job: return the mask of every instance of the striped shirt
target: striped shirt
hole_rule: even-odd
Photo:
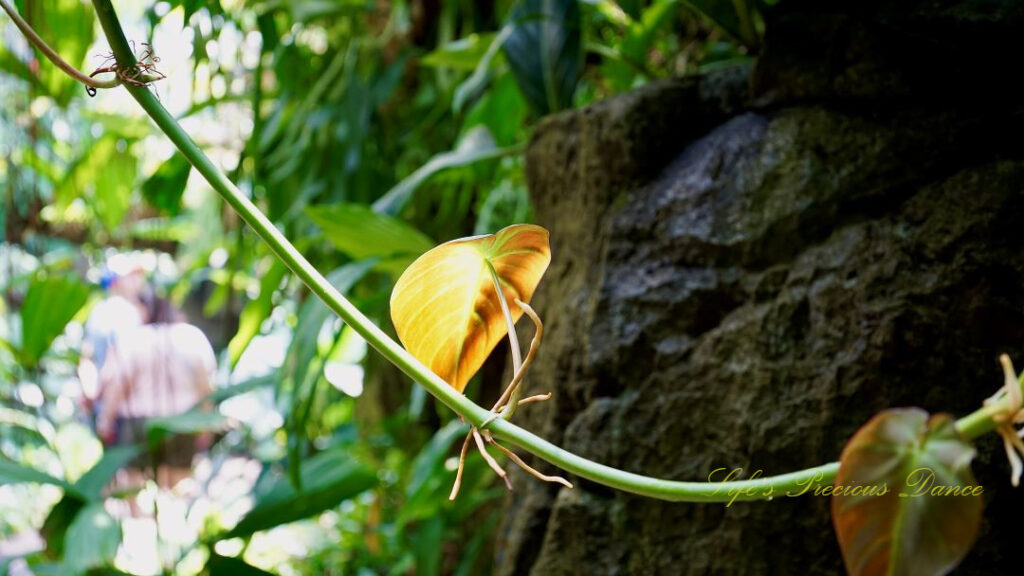
[[[186,323],[144,325],[118,334],[116,341],[109,352],[100,373],[100,386],[103,401],[97,427],[101,434],[112,430],[117,418],[147,418],[174,415],[188,411],[212,391],[212,384],[216,370],[216,361],[213,349],[205,335],[196,327]]]

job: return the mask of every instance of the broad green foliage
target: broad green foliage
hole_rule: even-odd
[[[398,274],[415,258],[432,247],[433,241],[415,228],[398,219],[378,213],[368,206],[356,204],[335,204],[307,209],[310,219],[322,229],[325,235],[337,249],[354,260],[377,258],[379,268]]]
[[[111,565],[121,541],[121,528],[117,521],[107,513],[102,502],[95,502],[82,509],[68,528],[64,543],[65,555],[65,567],[69,573],[76,574],[92,568]]]
[[[84,305],[89,295],[89,288],[83,283],[70,276],[36,276],[30,284],[21,309],[21,341],[18,347],[21,360],[26,367],[35,367],[52,343],[64,330],[66,325]]]
[[[328,510],[374,486],[377,482],[377,473],[354,461],[351,455],[342,449],[319,454],[302,463],[302,476],[307,478],[302,490],[297,490],[286,477],[279,477],[266,492],[257,494],[258,504],[233,528],[225,534],[222,538],[244,537],[259,531],[304,518]]]
[[[547,114],[570,107],[582,66],[582,25],[578,0],[523,0],[512,10],[510,18],[513,31],[505,41],[503,46],[506,56],[523,92],[535,111],[541,114]]]
[[[50,484],[71,490],[70,484],[40,471],[11,462],[0,459],[0,486],[28,482],[37,483]]]
[[[190,165],[182,155],[174,154],[159,167],[141,186],[141,192],[146,201],[162,212],[174,216],[178,215],[181,210],[181,201],[191,169]]]

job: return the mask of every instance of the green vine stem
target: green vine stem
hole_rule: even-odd
[[[120,78],[116,76],[109,80],[99,80],[84,74],[62,59],[35,31],[6,0],[0,0],[0,5],[31,44],[41,51],[52,63],[71,77],[91,88],[106,89],[115,87],[121,83]]]
[[[770,499],[768,489],[776,496],[803,493],[818,486],[831,484],[840,465],[835,462],[782,475],[746,480],[718,483],[673,481],[654,478],[620,470],[591,461],[569,452],[500,417],[482,427],[492,414],[462,395],[423,365],[386,334],[333,287],[303,256],[272,223],[206,156],[146,87],[124,84],[126,88],[150,117],[192,165],[259,236],[279,259],[284,263],[326,304],[382,355],[472,425],[489,430],[495,438],[509,442],[564,470],[597,483],[631,493],[669,501],[702,502],[754,501]],[[132,68],[136,63],[109,0],[93,0],[103,29],[121,68]],[[1006,400],[982,408],[957,422],[959,431],[970,440],[996,429],[994,416],[1007,409]]]

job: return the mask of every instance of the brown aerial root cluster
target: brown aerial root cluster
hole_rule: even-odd
[[[460,490],[463,472],[471,440],[473,440],[484,459],[495,473],[503,480],[508,490],[514,489],[507,473],[486,449],[487,444],[495,447],[526,472],[543,481],[559,483],[569,488],[574,486],[563,477],[546,475],[531,467],[516,454],[496,441],[488,430],[481,430],[473,426],[467,434],[462,445],[456,477],[449,499],[454,500]],[[515,374],[503,393],[491,409],[492,415],[480,428],[486,428],[487,424],[502,416],[510,416],[515,407],[546,400],[551,397],[551,393],[536,395],[517,400],[516,393],[522,385],[523,379],[537,352],[543,333],[543,324],[536,312],[526,303],[516,299],[516,303],[535,324],[536,330],[528,352],[520,368]]]

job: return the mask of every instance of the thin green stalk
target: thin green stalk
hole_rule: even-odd
[[[804,493],[818,486],[831,484],[840,466],[836,462],[777,476],[730,482],[687,482],[658,479],[620,470],[591,461],[566,451],[504,419],[496,419],[485,427],[481,426],[492,414],[457,392],[389,337],[332,286],[303,256],[257,207],[237,189],[204,154],[147,88],[138,86],[124,85],[134,98],[192,165],[253,229],[281,261],[287,265],[314,293],[382,355],[473,426],[489,429],[495,438],[509,442],[569,472],[597,483],[635,494],[671,501],[704,502],[751,501]],[[103,29],[120,66],[126,68],[136,63],[109,0],[93,0]],[[1005,402],[985,407],[958,422],[958,426],[969,439],[995,429],[991,418]]]

